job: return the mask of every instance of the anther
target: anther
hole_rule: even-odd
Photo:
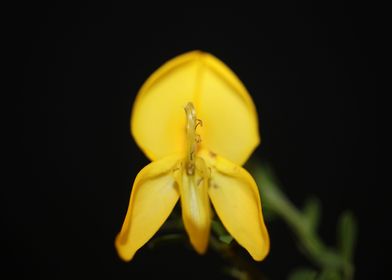
[[[203,124],[202,120],[198,119],[196,119],[195,131],[196,129],[200,124],[201,128],[203,125]]]

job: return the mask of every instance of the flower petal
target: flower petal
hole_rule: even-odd
[[[257,186],[251,175],[243,168],[223,158],[216,155],[203,152],[202,156],[207,162],[209,166],[214,166],[211,169],[211,177],[209,189],[209,195],[216,212],[223,224],[236,241],[247,250],[254,259],[259,261],[265,258],[269,251],[269,236],[264,222],[259,194]]]
[[[150,76],[138,93],[132,112],[131,129],[136,142],[151,160],[159,159],[171,154],[185,151],[185,121],[183,109],[188,102],[194,103],[198,117],[203,121],[204,127],[197,132],[201,134],[202,145],[242,166],[259,142],[257,115],[254,105],[246,89],[235,74],[217,58],[209,54],[198,51],[193,51],[176,57],[166,63]]]
[[[226,158],[239,165],[244,164],[254,150],[258,145],[260,141],[258,127],[258,119],[256,110],[253,102],[245,87],[234,73],[222,62],[213,56],[205,53],[202,60],[204,65],[201,79],[200,91],[199,95],[195,99],[196,109],[198,116],[203,122],[203,127],[200,131],[202,143],[208,149]]]
[[[179,198],[179,193],[173,175],[172,171],[179,159],[176,155],[149,164],[140,171],[134,182],[129,206],[123,226],[115,241],[115,245],[121,258],[128,261],[131,260],[136,251],[146,243],[158,230],[170,214]]]
[[[184,109],[187,103],[192,101],[197,85],[196,77],[200,67],[195,59],[198,55],[192,52],[185,55],[179,56],[167,62],[157,70],[149,77],[140,90],[133,105],[131,121],[131,130],[136,142],[139,146],[152,161],[172,154],[185,151],[186,136],[185,131],[185,118]]]
[[[208,243],[210,231],[211,217],[211,210],[208,195],[208,184],[207,167],[202,159],[197,159],[196,166],[196,171],[194,175],[188,175],[185,168],[180,170],[177,179],[181,196],[181,203],[183,220],[185,228],[189,236],[191,244],[199,254],[203,254],[206,250]]]

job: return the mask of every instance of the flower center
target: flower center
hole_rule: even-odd
[[[197,144],[201,141],[200,136],[196,133],[196,129],[198,125],[202,125],[202,121],[198,119],[197,120],[195,108],[190,101],[185,107],[186,119],[187,122],[186,127],[186,135],[187,149],[186,154],[185,167],[187,175],[194,175],[195,173],[196,156],[197,148]]]

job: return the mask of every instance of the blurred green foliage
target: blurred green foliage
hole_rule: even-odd
[[[273,171],[271,167],[266,164],[260,164],[257,160],[249,163],[248,169],[253,175],[258,185],[265,207],[272,215],[285,221],[292,230],[296,236],[300,249],[315,266],[311,268],[300,268],[292,272],[288,279],[346,280],[354,279],[354,269],[353,258],[356,240],[357,230],[356,220],[351,212],[347,211],[342,214],[339,219],[337,229],[338,235],[337,237],[338,243],[336,247],[330,247],[326,246],[317,233],[317,228],[320,222],[321,205],[318,199],[314,198],[309,198],[306,202],[302,210],[295,207],[282,191],[282,187]]]

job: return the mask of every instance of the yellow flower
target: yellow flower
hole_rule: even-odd
[[[218,216],[227,230],[238,243],[246,249],[255,260],[261,260],[269,253],[269,237],[264,222],[258,188],[252,176],[242,166],[259,143],[257,115],[254,105],[246,89],[233,72],[219,60],[210,54],[194,51],[179,56],[166,63],[154,73],[150,77],[140,89],[133,108],[131,120],[131,130],[136,142],[152,162],[140,171],[134,182],[128,210],[121,230],[116,239],[115,244],[120,257],[125,260],[131,260],[137,250],[145,244],[158,230],[169,216],[180,197],[184,225],[193,246],[200,255],[205,252],[208,244],[211,220],[211,202]]]

